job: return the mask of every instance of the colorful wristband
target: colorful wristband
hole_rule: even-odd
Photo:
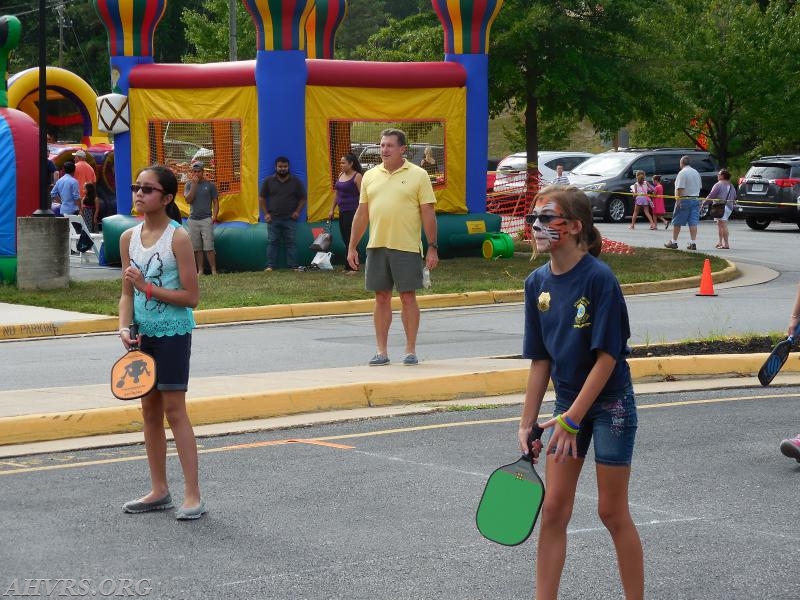
[[[153,286],[152,282],[148,282],[147,284],[145,294],[146,292],[146,299],[149,301],[151,299]]]
[[[562,416],[565,422],[571,427],[577,430],[580,430],[581,426],[573,421],[572,421],[568,415],[564,413]]]
[[[560,427],[569,433],[575,436],[578,432],[578,429],[576,429],[567,424],[562,416],[560,414],[555,418]]]

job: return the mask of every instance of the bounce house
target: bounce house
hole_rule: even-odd
[[[76,74],[62,68],[47,66],[46,71],[47,125],[48,131],[75,131],[70,142],[48,141],[48,154],[59,170],[66,161],[74,161],[73,154],[77,149],[83,149],[87,152],[86,160],[97,172],[97,192],[103,203],[106,214],[114,214],[116,187],[114,173],[114,152],[107,133],[99,131],[97,117],[97,95],[88,83]],[[31,68],[12,75],[8,80],[8,105],[25,113],[38,123],[39,119],[38,97],[39,93],[39,68]]]
[[[306,250],[326,218],[333,200],[339,157],[352,150],[367,168],[380,160],[376,150],[382,128],[399,126],[409,134],[409,157],[425,146],[433,149],[438,164],[431,177],[436,192],[440,255],[478,254],[487,233],[500,231],[500,217],[486,213],[485,187],[488,128],[487,52],[490,27],[503,0],[432,1],[445,31],[445,57],[441,63],[381,63],[332,60],[335,34],[346,12],[346,0],[243,0],[258,33],[256,60],[209,64],[156,64],[153,60],[154,35],[166,8],[166,0],[92,0],[108,32],[113,92],[98,99],[100,129],[114,134],[116,195],[119,216],[104,219],[105,260],[119,262],[118,235],[132,224],[130,184],[137,171],[152,162],[167,163],[183,180],[193,161],[201,159],[220,193],[219,225],[215,233],[218,267],[227,270],[261,270],[266,264],[267,227],[260,220],[258,194],[260,182],[274,171],[274,158],[288,156],[293,173],[307,184],[308,204],[297,230],[298,259],[308,264],[314,252]],[[333,254],[340,262],[347,253],[334,226]],[[182,196],[176,201],[184,214],[189,213]]]
[[[11,16],[2,16],[0,20],[0,146],[3,150],[0,154],[0,282],[12,283],[16,280],[17,252],[16,217],[29,216],[39,207],[39,172],[38,125],[30,116],[23,112],[9,107],[5,78],[8,55],[19,43],[21,27],[19,20]]]

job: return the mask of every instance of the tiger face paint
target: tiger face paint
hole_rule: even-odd
[[[537,204],[528,218],[534,218],[532,225],[532,237],[537,252],[548,252],[562,245],[569,237],[569,219],[564,218],[560,207],[554,202],[545,200],[544,204]]]

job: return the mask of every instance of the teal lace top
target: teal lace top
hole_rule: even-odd
[[[156,286],[179,290],[180,284],[177,262],[172,249],[172,241],[175,229],[181,225],[173,221],[164,231],[161,237],[152,247],[146,248],[142,245],[141,237],[142,223],[133,228],[129,249],[131,263],[143,273],[146,281]],[[142,335],[153,337],[179,335],[190,333],[195,326],[195,322],[191,308],[171,305],[152,297],[147,301],[145,292],[134,289],[134,320],[137,324]]]

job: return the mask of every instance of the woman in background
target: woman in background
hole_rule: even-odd
[[[357,157],[352,153],[348,153],[340,158],[340,173],[335,186],[336,192],[333,203],[330,209],[328,219],[333,220],[335,210],[338,205],[339,213],[339,228],[345,247],[349,246],[353,219],[359,203],[361,184],[363,169]],[[345,260],[344,274],[353,274],[357,272]]]

